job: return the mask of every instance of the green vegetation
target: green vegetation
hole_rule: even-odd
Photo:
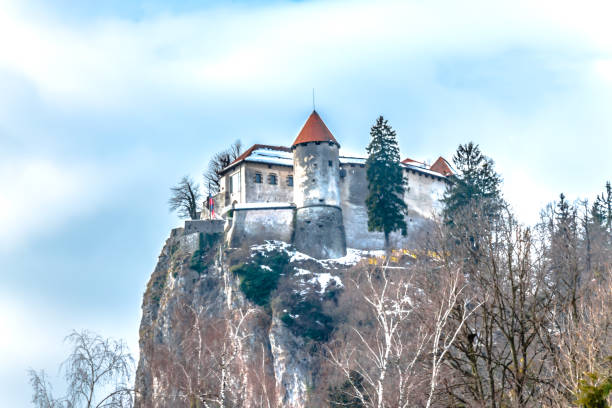
[[[278,289],[273,308],[287,311],[281,317],[281,321],[289,328],[294,335],[318,341],[327,341],[334,328],[333,319],[323,311],[323,302],[318,293],[312,293],[305,295],[299,293],[291,280],[284,279],[285,284]],[[289,258],[286,253],[278,251],[266,255],[260,254],[256,255],[251,261],[237,265],[232,270],[240,279],[240,288],[248,300],[260,306],[267,307],[271,304],[272,295],[278,286],[281,276],[290,274],[292,267],[289,263]],[[337,290],[329,297],[325,300],[337,301]]]
[[[240,277],[240,288],[245,295],[247,299],[258,305],[263,306],[269,305],[270,295],[277,286],[279,277],[288,269],[289,259],[285,253],[279,252],[274,252],[266,256],[259,254],[250,262],[241,264],[231,270]]]
[[[579,381],[577,397],[576,403],[585,408],[609,408],[608,397],[612,391],[612,376],[603,376],[596,373],[586,373],[587,379],[583,379]],[[612,357],[608,357],[607,361],[612,362]]]
[[[198,249],[193,254],[190,261],[190,268],[198,272],[200,275],[206,271],[212,262],[214,255],[211,250],[219,240],[222,235],[218,233],[210,234],[199,233]]]
[[[475,206],[479,206],[480,211],[490,219],[496,218],[503,205],[500,189],[501,177],[495,172],[493,160],[482,154],[478,146],[470,142],[459,146],[453,158],[453,162],[458,173],[451,177],[452,185],[447,189],[443,201],[445,205],[444,210],[444,217],[447,224],[454,224],[459,215],[463,215],[467,211],[472,213]]]
[[[334,328],[333,318],[323,312],[321,300],[313,297],[298,299],[302,295],[294,294],[297,302],[290,306],[289,312],[282,315],[281,319],[286,326],[291,330],[293,334],[302,337],[324,342],[328,340]]]
[[[385,241],[385,249],[389,251],[389,235],[392,231],[401,230],[404,236],[408,230],[404,217],[407,211],[407,206],[403,198],[406,188],[400,164],[400,154],[395,132],[388,124],[384,118],[380,116],[370,131],[371,141],[367,148],[368,158],[365,165],[368,185],[368,195],[366,199],[368,214],[368,231],[384,231]]]

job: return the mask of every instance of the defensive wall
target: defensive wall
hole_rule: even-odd
[[[293,239],[295,211],[295,205],[288,203],[253,203],[251,204],[241,204],[235,205],[232,214],[228,214],[228,228],[226,237],[226,241],[230,247],[239,247],[243,245],[261,244],[266,240],[277,240],[292,243]]]

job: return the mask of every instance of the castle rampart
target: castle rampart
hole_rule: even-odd
[[[231,225],[227,235],[227,241],[231,247],[239,247],[243,245],[249,245],[261,243],[267,240],[275,240],[287,242],[292,242],[294,228],[295,206],[289,203],[264,203],[266,204],[236,205],[231,214]]]

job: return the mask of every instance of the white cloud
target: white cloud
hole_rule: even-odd
[[[5,250],[18,246],[35,230],[47,230],[51,231],[67,217],[87,211],[100,197],[100,193],[93,188],[100,179],[93,166],[81,165],[68,166],[43,158],[5,158],[0,165],[0,184],[2,191],[0,198],[0,246]]]
[[[75,104],[84,103],[107,109],[119,108],[139,94],[158,91],[193,94],[258,93],[265,98],[262,90],[274,91],[301,86],[304,80],[335,72],[339,74],[359,67],[363,70],[374,69],[380,62],[406,64],[415,57],[435,58],[442,55],[487,52],[507,46],[543,47],[562,48],[597,54],[610,52],[612,48],[612,28],[605,17],[611,6],[606,2],[563,3],[548,1],[515,1],[497,2],[483,1],[454,2],[440,0],[425,3],[399,1],[373,2],[317,2],[245,8],[238,6],[218,8],[190,15],[164,15],[140,21],[114,20],[95,20],[86,24],[67,26],[59,19],[36,15],[25,6],[15,9],[6,8],[0,19],[0,65],[24,74],[35,82],[46,100]]]
[[[120,198],[122,189],[129,187],[144,177],[149,177],[154,161],[148,151],[136,150],[118,158],[116,157],[105,162],[64,162],[60,159],[47,156],[36,156],[1,157],[0,166],[0,187],[2,191],[0,198],[0,251],[10,251],[21,246],[28,240],[41,235],[52,235],[57,228],[82,216],[90,214]]]

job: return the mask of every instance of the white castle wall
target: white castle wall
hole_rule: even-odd
[[[380,232],[369,232],[367,209],[365,202],[368,192],[365,166],[343,164],[341,168],[344,176],[340,178],[340,195],[347,246],[351,248],[364,249],[384,249],[384,234]],[[447,184],[438,178],[406,169],[404,173],[408,188],[404,198],[408,208],[408,214],[406,218],[408,229],[408,234],[405,238],[400,232],[391,233],[390,238],[393,248],[405,248],[414,246],[414,241],[442,209],[442,204],[439,200],[443,195]]]
[[[304,252],[311,252],[309,248],[323,256],[320,248],[344,246],[361,249],[384,249],[384,235],[380,232],[369,232],[367,226],[368,217],[365,202],[368,192],[365,167],[358,163],[338,162],[338,153],[336,145],[310,143],[294,153],[294,167],[244,162],[235,169],[243,175],[241,182],[241,192],[245,195],[234,214],[233,225],[228,237],[231,246],[261,242],[265,240],[279,240],[291,243],[298,241]],[[404,175],[408,188],[404,198],[408,208],[406,219],[409,234],[404,238],[399,232],[390,235],[392,248],[414,248],[422,232],[442,209],[443,204],[439,201],[443,196],[447,183],[443,178],[414,169],[404,168]],[[299,208],[309,208],[314,205],[332,206],[320,211],[304,211]],[[278,185],[269,185],[267,176],[271,173],[278,174]],[[262,172],[263,184],[254,183],[255,172]],[[332,236],[334,242],[321,246],[321,239]],[[295,187],[287,186],[287,176],[293,174]],[[333,214],[328,214],[333,206],[338,206]],[[344,232],[339,231],[342,225]],[[280,200],[287,203],[279,204]],[[328,164],[331,159],[332,167]],[[296,204],[290,205],[291,200]],[[297,212],[300,216],[293,215]]]
[[[311,205],[318,205],[320,204],[338,206],[340,205],[340,195],[338,190],[339,176],[339,163],[338,159],[339,151],[337,144],[329,144],[326,142],[311,142],[306,144],[296,146],[294,152],[294,202],[298,208]]]
[[[246,195],[245,202],[293,202],[293,187],[288,185],[288,176],[293,175],[293,168],[288,166],[270,165],[259,163],[249,163],[245,168],[245,183],[243,187]],[[278,181],[276,185],[269,184],[269,178],[272,174],[276,175]],[[255,183],[255,177],[257,173],[262,174],[262,183]]]
[[[346,242],[342,212],[340,205],[339,180],[339,148],[336,143],[318,142],[310,142],[297,145],[293,147],[294,174],[295,180],[294,199],[297,209],[294,236],[294,244],[297,250],[320,259],[343,257],[346,253]]]
[[[288,203],[266,203],[266,205],[237,205],[233,212],[232,225],[227,234],[227,241],[231,247],[239,247],[243,245],[248,245],[261,243],[267,240],[276,240],[291,243],[294,229],[294,221],[295,207]]]

